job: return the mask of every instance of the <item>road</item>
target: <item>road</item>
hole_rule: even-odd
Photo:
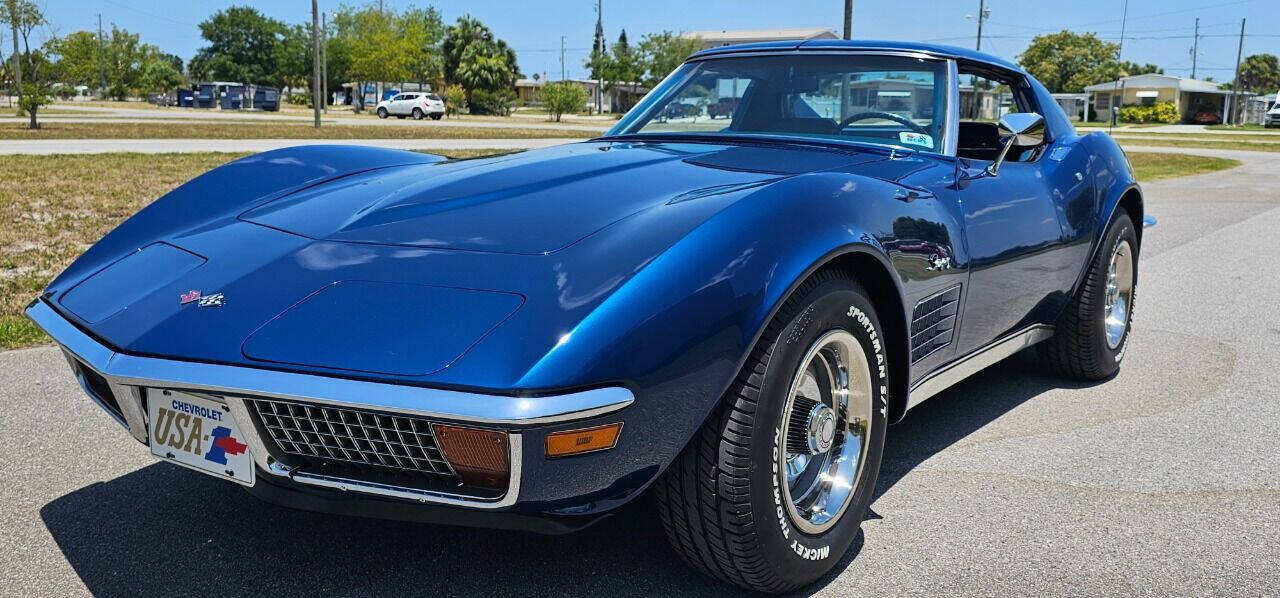
[[[890,431],[876,501],[855,545],[833,572],[810,591],[827,596],[1004,595],[1268,595],[1280,588],[1280,400],[1280,323],[1274,314],[1280,295],[1280,195],[1275,181],[1280,155],[1195,149],[1188,152],[1236,157],[1247,163],[1236,170],[1147,184],[1148,210],[1160,223],[1146,231],[1134,334],[1121,374],[1101,384],[1072,383],[1038,374],[1026,353],[1015,357],[924,403]],[[720,595],[734,592],[692,572],[668,549],[652,513],[641,505],[574,536],[556,537],[322,516],[261,504],[233,485],[152,460],[143,449],[81,395],[56,349],[38,348],[0,353],[0,433],[10,447],[0,454],[0,592],[22,596],[219,594],[224,595],[324,595],[479,594]]]

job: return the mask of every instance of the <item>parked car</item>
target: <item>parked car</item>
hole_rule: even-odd
[[[1265,128],[1280,126],[1280,92],[1277,95],[1277,101],[1265,115]]]
[[[73,373],[90,398],[158,458],[241,485],[267,501],[318,511],[558,533],[582,529],[650,491],[661,527],[693,567],[743,588],[775,592],[804,587],[842,562],[873,499],[888,426],[919,404],[991,364],[1033,346],[1048,372],[1098,382],[1116,374],[1128,350],[1144,210],[1141,190],[1120,147],[1105,133],[1078,134],[1047,90],[1016,64],[981,53],[932,44],[814,40],[779,47],[731,46],[700,51],[598,139],[484,159],[463,160],[371,147],[303,146],[248,156],[205,173],[152,203],[92,246],[53,281],[25,312],[65,350]],[[871,110],[818,116],[837,99],[841,81],[910,80],[928,118]],[[728,79],[746,87],[738,113],[723,130],[659,119]],[[996,122],[959,122],[958,79],[976,74],[1009,88],[1016,110]]]
[[[728,118],[732,117],[733,113],[737,106],[738,102],[737,98],[729,97],[731,98],[722,98],[712,103],[707,106],[707,113],[710,118],[714,119],[721,116]]]
[[[403,92],[377,103],[376,112],[379,117],[384,119],[391,115],[402,119],[411,116],[418,121],[427,116],[436,121],[443,117],[445,110],[444,101],[437,95],[433,93],[417,92]]]
[[[1196,112],[1193,117],[1193,122],[1200,124],[1221,124],[1222,120],[1221,114],[1212,110],[1203,110],[1203,109]]]

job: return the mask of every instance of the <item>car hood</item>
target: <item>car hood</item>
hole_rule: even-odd
[[[607,143],[576,144],[495,158],[400,166],[353,175],[286,196],[240,214],[243,220],[317,240],[535,255],[553,253],[636,212],[665,204],[684,195],[758,183],[849,162],[849,155],[806,151],[682,144],[623,146]]]
[[[268,196],[227,212],[170,226],[154,237],[131,236],[127,243],[113,236],[152,229],[151,219],[179,219],[179,211],[161,210],[113,233],[99,245],[117,248],[114,259],[97,270],[70,270],[53,283],[44,296],[85,329],[114,348],[132,354],[474,388],[508,389],[582,320],[666,250],[726,208],[779,181],[817,170],[885,159],[882,155],[833,150],[692,143],[626,143],[590,142],[479,160],[392,165],[337,175],[290,192]],[[175,208],[193,200],[196,188],[182,188],[158,202]]]

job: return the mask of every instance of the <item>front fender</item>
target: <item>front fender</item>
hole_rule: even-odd
[[[313,185],[364,171],[392,166],[443,161],[445,157],[397,150],[359,146],[311,145],[279,149],[252,155],[228,163],[194,178],[153,202],[121,224],[77,259],[51,283],[49,290],[65,290],[84,278],[133,251],[154,242],[175,237],[186,231],[201,229],[226,218],[232,218],[246,209]]]
[[[763,330],[786,297],[808,274],[836,256],[853,252],[870,255],[886,270],[891,262],[877,238],[892,218],[884,216],[884,208],[892,206],[896,184],[845,173],[822,173],[793,177],[753,191],[714,215],[658,256],[582,320],[518,382],[520,388],[551,388],[617,381],[633,389],[638,401],[626,411],[628,421],[640,418],[650,452],[664,468],[694,434],[732,382]],[[900,284],[894,276],[894,295],[901,297]]]

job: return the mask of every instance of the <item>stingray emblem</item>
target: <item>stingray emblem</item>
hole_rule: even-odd
[[[201,297],[200,291],[196,290],[191,290],[187,292],[180,295],[180,304],[183,305],[199,300]]]
[[[222,307],[224,300],[224,295],[221,293],[217,293],[212,295],[201,297],[198,301],[198,305],[203,308],[208,307]]]

